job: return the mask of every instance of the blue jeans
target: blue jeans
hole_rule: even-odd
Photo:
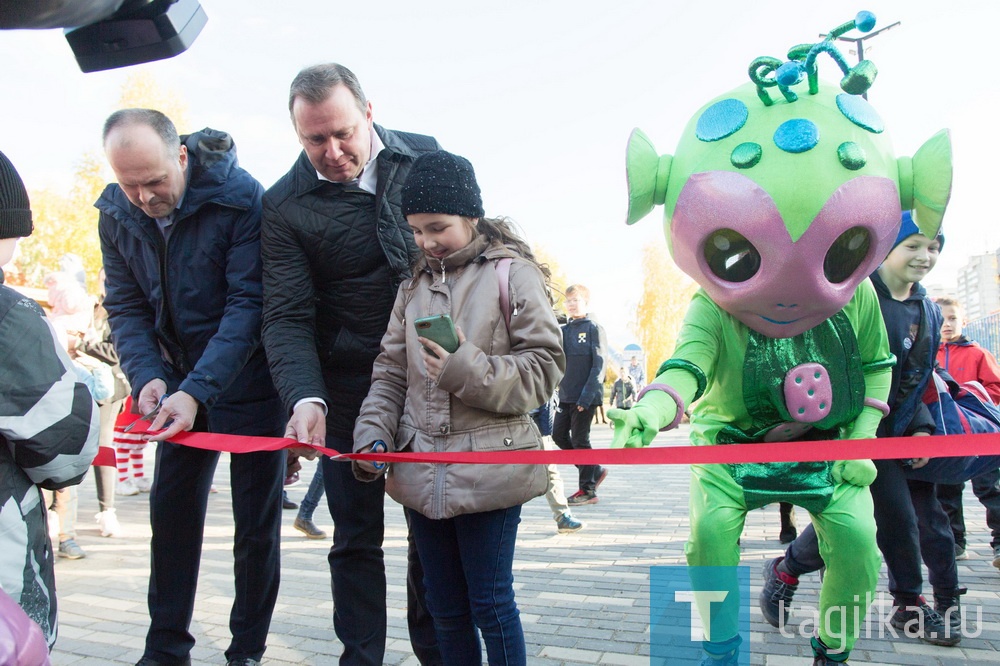
[[[482,633],[489,665],[526,665],[525,640],[514,596],[512,565],[521,505],[505,509],[460,515],[450,519],[432,520],[414,510],[406,509],[412,532],[423,567],[427,607],[433,618],[442,659],[449,666],[478,666],[482,664],[482,650],[476,628]]]
[[[314,512],[324,494],[323,467],[321,461],[317,461],[314,474],[311,480],[306,493],[300,503],[297,517],[305,520],[312,520]]]

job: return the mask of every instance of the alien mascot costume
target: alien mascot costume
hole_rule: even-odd
[[[709,102],[689,122],[674,155],[659,156],[646,136],[635,129],[628,145],[629,224],[636,222],[659,204],[665,205],[665,231],[674,261],[701,286],[691,301],[674,351],[630,411],[613,410],[616,446],[647,446],[658,431],[676,427],[686,406],[693,404],[691,438],[695,445],[788,441],[829,448],[831,462],[692,465],[690,497],[691,534],[685,550],[689,566],[736,566],[741,558],[738,543],[747,511],[781,500],[799,505],[811,513],[827,570],[820,594],[818,636],[811,641],[817,664],[845,662],[875,590],[880,565],[869,485],[876,475],[871,460],[837,460],[837,446],[829,440],[872,438],[884,413],[893,363],[874,287],[867,278],[890,252],[904,209],[913,209],[921,234],[936,237],[951,190],[951,148],[946,130],[935,135],[911,158],[894,156],[880,116],[863,97],[877,73],[869,60],[850,68],[831,41],[854,27],[866,33],[874,27],[874,16],[865,11],[818,43],[792,47],[787,62],[763,56],[750,65],[751,82]],[[706,663],[737,663],[740,640],[737,630],[738,600],[731,598],[711,606],[711,642],[703,642]],[[839,86],[818,80],[817,58],[826,52],[845,73]]]

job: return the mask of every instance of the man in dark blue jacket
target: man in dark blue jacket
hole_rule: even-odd
[[[219,453],[172,444],[170,438],[184,430],[245,435],[282,436],[285,421],[261,345],[262,290],[260,248],[261,186],[237,164],[235,146],[227,134],[209,129],[181,138],[168,118],[156,110],[130,109],[113,113],[104,124],[104,147],[118,183],[109,185],[95,205],[100,211],[99,231],[107,277],[106,307],[115,345],[132,386],[137,409],[147,415],[160,405],[150,430],[166,429],[150,439],[157,441],[155,478],[150,497],[152,537],[148,601],[151,619],[141,666],[188,664],[195,639],[190,633],[208,496]],[[226,653],[229,666],[258,665],[264,650],[279,583],[280,501],[286,455],[281,451],[231,455],[231,478],[235,524],[235,598],[230,620],[233,639]]]
[[[433,137],[383,129],[373,123],[372,110],[354,73],[341,65],[329,62],[300,71],[290,86],[289,111],[303,151],[291,169],[265,193],[262,229],[265,304],[263,335],[274,381],[289,417],[286,435],[305,443],[352,453],[354,422],[370,387],[372,370],[397,292],[418,253],[412,233],[401,211],[401,188],[417,155],[441,148]],[[323,457],[323,480],[335,529],[329,557],[334,605],[333,626],[344,647],[340,664],[382,666],[386,639],[386,581],[382,546],[384,531],[384,477],[368,484],[355,479],[350,465]],[[422,664],[441,664],[433,623],[423,604],[422,570],[411,539],[408,554],[408,624],[413,651]]]

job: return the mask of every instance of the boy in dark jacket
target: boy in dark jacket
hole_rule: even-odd
[[[991,353],[963,335],[965,313],[960,303],[956,299],[940,298],[935,301],[941,308],[943,319],[941,334],[942,341],[937,354],[938,363],[959,383],[975,381],[981,383],[995,404],[1000,402],[1000,367]],[[973,491],[986,510],[986,520],[992,534],[991,542],[993,566],[1000,568],[1000,469],[995,469],[972,479]],[[956,559],[968,559],[962,496],[965,484],[937,484],[937,496],[949,517],[955,541]]]
[[[877,477],[870,487],[873,496],[878,545],[889,569],[889,590],[895,600],[890,623],[906,635],[940,646],[956,646],[960,640],[959,589],[954,554],[954,542],[946,515],[936,499],[934,483],[906,479],[906,466],[921,467],[927,459],[912,460],[876,460]],[[922,398],[933,371],[941,326],[941,313],[919,282],[935,266],[944,237],[930,239],[920,234],[910,212],[905,211],[894,248],[872,277],[887,330],[890,350],[896,358],[888,400],[891,410],[878,427],[877,437],[925,436],[934,434],[934,421]],[[765,568],[765,582],[759,601],[766,619],[775,627],[788,618],[788,607],[801,575],[823,567],[814,530],[811,523],[787,549],[785,556],[771,561]],[[922,592],[921,554],[929,570],[929,579],[934,591],[934,609],[925,602]]]
[[[566,307],[569,320],[562,326],[564,351],[566,355],[566,372],[559,386],[559,403],[553,426],[553,441],[562,449],[591,449],[590,432],[595,411],[603,402],[604,359],[602,347],[604,334],[603,329],[588,317],[589,290],[584,285],[570,285],[566,291]],[[598,502],[597,489],[607,476],[609,470],[599,465],[579,465],[579,490],[568,498],[569,505],[594,504]]]

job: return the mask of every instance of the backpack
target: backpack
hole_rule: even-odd
[[[935,368],[922,400],[928,407],[935,421],[936,435],[1000,433],[1000,409],[992,402],[983,386],[974,380],[960,384],[945,373]],[[906,473],[907,478],[947,484],[961,484],[983,473],[1000,467],[1000,456],[962,456],[933,458],[927,465],[916,470],[908,469]]]
[[[1000,433],[1000,409],[994,405],[984,387],[978,381],[971,381],[960,384],[949,376],[943,376],[936,369],[923,399],[930,409],[934,417],[937,434],[957,434]]]

